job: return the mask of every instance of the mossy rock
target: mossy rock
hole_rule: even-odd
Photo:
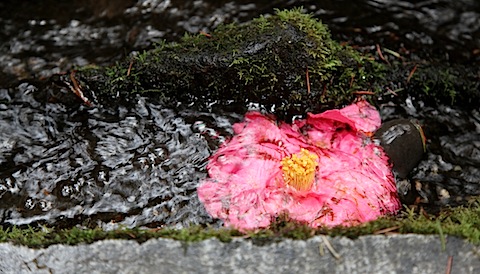
[[[124,98],[133,93],[151,93],[172,102],[192,102],[207,104],[213,102],[259,103],[269,109],[273,106],[277,114],[292,115],[309,111],[319,111],[351,102],[355,97],[354,91],[363,90],[373,90],[372,84],[376,78],[381,78],[384,66],[374,61],[372,57],[363,55],[347,46],[342,46],[332,39],[326,26],[309,15],[296,10],[279,11],[273,16],[260,17],[242,25],[232,24],[220,26],[210,34],[186,35],[177,43],[159,43],[156,49],[139,54],[111,67],[88,67],[78,68],[74,75],[65,75],[63,81],[68,82],[71,87],[77,86],[86,94],[94,94],[98,101],[110,103],[112,98]]]
[[[389,63],[379,60],[367,53],[362,53],[333,40],[326,26],[311,16],[296,9],[276,12],[273,16],[263,16],[244,24],[230,24],[220,26],[210,34],[185,35],[179,42],[169,43],[162,41],[155,49],[134,55],[110,67],[84,66],[62,76],[60,80],[78,95],[83,93],[83,100],[109,105],[116,101],[124,101],[136,93],[146,93],[150,96],[162,99],[165,103],[194,103],[204,107],[214,102],[218,104],[239,104],[258,103],[283,118],[308,112],[317,112],[351,103],[359,94],[370,94],[371,100],[395,96],[401,101],[411,93],[417,98],[448,103],[477,106],[480,101],[478,69],[458,64],[454,66],[440,60],[420,60],[407,62],[402,58]]]

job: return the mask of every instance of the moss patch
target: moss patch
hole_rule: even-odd
[[[371,93],[370,99],[388,98],[403,101],[408,94],[428,101],[441,101],[448,104],[454,103],[476,107],[480,101],[480,82],[478,70],[467,65],[453,64],[444,60],[411,60],[389,50],[395,58],[388,63],[380,59],[377,52],[361,52],[333,40],[326,26],[310,15],[301,13],[300,9],[278,11],[273,16],[262,16],[244,24],[221,25],[210,34],[186,34],[179,42],[169,43],[161,40],[155,49],[135,54],[109,67],[86,66],[78,68],[70,74],[60,76],[60,80],[76,93],[80,90],[91,101],[108,105],[118,101],[128,100],[131,93],[147,93],[151,96],[159,97],[167,103],[187,102],[199,105],[239,103],[244,104],[250,102],[259,103],[267,109],[272,109],[279,118],[311,112],[318,112],[350,103],[360,94]]]
[[[198,104],[207,104],[213,101],[220,103],[236,102],[241,103],[253,102],[262,104],[269,109],[273,107],[278,116],[303,114],[308,111],[315,112],[349,103],[356,97],[354,92],[360,90],[378,91],[381,86],[373,84],[383,79],[385,66],[375,61],[372,56],[363,54],[347,46],[341,45],[332,39],[327,27],[310,15],[301,13],[299,8],[294,10],[278,11],[275,15],[257,18],[245,24],[234,24],[222,25],[210,34],[186,35],[177,43],[160,42],[156,49],[138,54],[110,67],[88,67],[78,68],[74,76],[65,75],[63,81],[72,86],[78,85],[86,94],[93,93],[101,103],[112,104],[111,98],[123,99],[132,93],[148,93],[152,96],[158,96],[169,102],[194,102]]]
[[[168,238],[188,242],[193,242],[215,237],[224,242],[228,242],[235,237],[249,238],[257,244],[266,244],[288,238],[303,240],[316,235],[345,236],[353,239],[363,235],[380,234],[403,234],[408,233],[427,234],[450,235],[464,238],[475,244],[480,244],[480,197],[476,197],[466,206],[445,209],[439,214],[435,216],[428,216],[423,213],[417,213],[413,210],[408,209],[393,217],[385,217],[356,227],[341,227],[313,229],[303,224],[289,221],[281,216],[269,229],[264,229],[248,232],[243,234],[235,230],[223,229],[215,229],[208,227],[194,226],[180,230],[168,228],[154,229],[121,229],[113,231],[104,231],[100,229],[81,229],[76,227],[69,229],[56,230],[52,228],[43,227],[35,228],[30,227],[26,228],[13,227],[0,229],[0,242],[8,242],[37,248],[44,247],[54,244],[62,244],[73,245],[83,243],[91,243],[95,241],[106,239],[124,239],[135,240],[141,243],[152,238]]]

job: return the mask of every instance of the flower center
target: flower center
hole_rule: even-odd
[[[283,176],[285,181],[287,185],[291,186],[300,191],[306,191],[310,189],[314,181],[315,177],[315,171],[318,164],[317,162],[318,156],[315,154],[307,150],[302,148],[298,154],[294,154],[286,157],[282,159],[282,166]]]

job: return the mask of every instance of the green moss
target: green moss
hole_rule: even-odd
[[[475,244],[480,244],[480,197],[476,197],[466,206],[445,209],[439,215],[431,216],[417,213],[413,210],[407,209],[401,212],[397,217],[386,217],[354,227],[341,227],[313,229],[304,224],[289,221],[286,217],[282,216],[268,229],[264,229],[243,233],[234,230],[224,229],[216,229],[209,227],[194,226],[180,230],[168,228],[156,229],[142,229],[138,228],[130,229],[121,229],[113,231],[104,231],[100,229],[82,229],[75,227],[68,229],[57,230],[53,228],[42,227],[36,228],[29,227],[25,228],[12,227],[0,229],[0,242],[9,242],[34,247],[44,247],[54,244],[62,244],[73,245],[81,243],[91,243],[95,241],[106,239],[127,239],[142,242],[152,238],[168,238],[186,242],[193,242],[215,237],[224,242],[230,241],[235,237],[249,238],[257,244],[266,244],[279,241],[285,238],[304,240],[316,235],[345,236],[353,239],[363,235],[390,233],[401,233],[434,234],[439,235],[444,242],[444,235],[449,235],[464,238]]]
[[[276,15],[262,16],[246,23],[221,25],[210,34],[187,34],[178,42],[159,41],[155,49],[141,52],[109,67],[79,67],[74,79],[86,94],[94,94],[100,103],[107,104],[127,98],[133,93],[144,93],[162,98],[167,103],[186,102],[207,105],[214,101],[219,104],[254,102],[262,104],[268,109],[273,109],[279,118],[311,112],[317,112],[351,103],[357,96],[356,91],[367,91],[375,96],[370,96],[372,100],[390,95],[389,91],[404,91],[398,98],[401,102],[405,96],[413,95],[422,99],[477,106],[480,99],[478,73],[474,68],[433,60],[417,60],[418,66],[412,75],[413,61],[399,58],[399,54],[387,49],[383,51],[398,57],[387,64],[377,60],[370,53],[360,52],[333,40],[327,27],[311,15],[302,13],[300,9],[288,10],[277,10]],[[62,81],[71,82],[70,75],[65,75]]]
[[[167,228],[163,229],[142,229],[136,228],[130,229],[126,228],[113,231],[105,231],[98,228],[92,229],[82,229],[75,227],[68,229],[57,230],[54,228],[41,227],[35,228],[30,227],[24,228],[12,227],[4,229],[0,229],[0,242],[8,242],[34,247],[45,247],[54,244],[60,244],[73,245],[83,243],[91,243],[99,240],[110,239],[120,239],[135,240],[139,242],[143,242],[152,238],[168,238],[188,242],[200,241],[212,237],[216,237],[222,241],[226,242],[230,241],[233,237],[241,234],[232,230],[215,230],[211,228],[205,228],[198,226],[193,226],[187,229],[183,229],[179,230]]]
[[[351,102],[355,97],[352,91],[377,89],[374,83],[383,76],[384,65],[375,62],[373,58],[362,54],[347,46],[342,46],[332,39],[326,26],[308,14],[301,13],[300,9],[279,11],[273,16],[262,16],[244,24],[234,24],[222,25],[209,34],[186,35],[177,43],[159,42],[156,49],[143,52],[110,67],[84,68],[79,70],[75,77],[82,89],[94,93],[99,100],[107,103],[111,102],[111,97],[125,98],[131,93],[144,92],[177,102],[195,102],[199,104],[215,101],[220,102],[255,102],[270,107],[274,106],[277,114],[290,115],[303,114],[307,111],[319,111]],[[72,81],[66,75],[64,81]]]
[[[422,92],[421,96],[428,98],[434,98],[449,104],[461,104],[464,106],[478,106],[480,94],[480,83],[478,80],[478,73],[473,69],[468,69],[460,65],[455,65],[447,63],[434,61],[430,64],[418,66],[418,68],[414,74],[411,82],[409,86],[411,91]]]

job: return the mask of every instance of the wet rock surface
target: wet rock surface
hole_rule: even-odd
[[[478,2],[465,0],[456,2],[437,0],[433,1],[341,1],[323,1],[319,4],[314,1],[196,1],[180,4],[169,1],[115,1],[115,6],[106,1],[78,1],[60,4],[56,1],[26,2],[1,1],[0,10],[0,50],[0,223],[4,225],[36,223],[70,227],[76,225],[92,227],[114,228],[120,226],[171,226],[180,227],[190,224],[219,224],[209,218],[199,203],[195,191],[199,181],[206,176],[204,168],[209,155],[232,133],[231,125],[242,117],[246,107],[198,109],[183,104],[173,108],[140,95],[126,105],[89,108],[70,101],[56,102],[45,100],[45,95],[53,91],[35,81],[77,66],[110,64],[133,51],[149,50],[158,39],[176,40],[186,32],[210,31],[221,23],[243,22],[264,13],[271,13],[274,8],[288,8],[302,5],[328,25],[336,39],[374,50],[377,43],[404,54],[416,53],[420,56],[441,56],[446,60],[479,65],[479,28],[480,8]],[[399,100],[384,99],[380,109],[384,120],[399,118],[416,118],[423,124],[427,139],[427,154],[410,176],[409,188],[420,198],[415,203],[433,207],[460,204],[473,195],[480,195],[480,118],[478,109],[464,109],[460,106],[432,105],[412,96]]]
[[[345,238],[315,237],[305,241],[285,239],[280,242],[258,245],[249,240],[235,239],[228,243],[223,243],[214,238],[200,242],[188,243],[166,239],[154,239],[141,244],[132,241],[118,240],[101,241],[90,245],[67,246],[63,245],[55,245],[45,249],[31,249],[4,243],[0,244],[0,269],[4,273],[167,273],[446,273],[478,273],[480,269],[479,247],[469,244],[459,238],[447,237],[444,249],[438,236],[398,235],[394,236],[365,236],[355,240]]]

